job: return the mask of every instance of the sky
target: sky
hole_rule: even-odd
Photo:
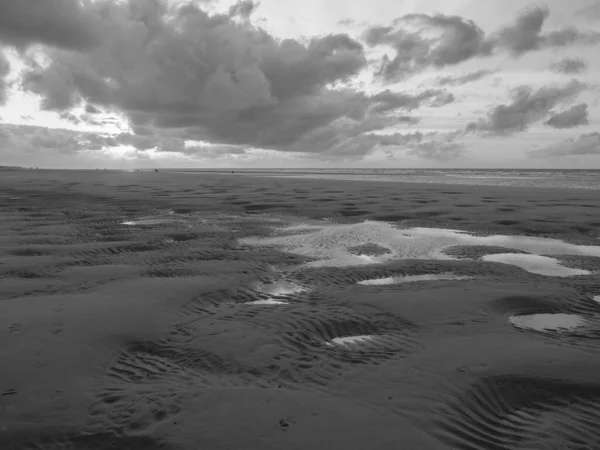
[[[600,0],[551,0],[529,3],[525,0],[302,0],[246,0],[0,0],[0,165],[54,168],[330,168],[600,168]]]

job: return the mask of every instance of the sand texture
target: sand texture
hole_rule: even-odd
[[[234,175],[96,171],[27,171],[0,176],[0,449],[15,450],[194,450],[407,449],[411,450],[600,449],[600,198],[595,191],[269,178]]]

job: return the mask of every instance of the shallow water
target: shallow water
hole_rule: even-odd
[[[501,254],[485,255],[482,259],[486,261],[508,264],[520,267],[529,272],[549,276],[564,277],[582,275],[589,275],[593,272],[586,270],[566,267],[561,265],[559,260],[550,257],[535,255],[508,253]]]
[[[345,346],[361,344],[371,340],[375,337],[371,335],[359,335],[355,336],[348,336],[335,338],[326,344],[332,346],[337,345]]]
[[[571,331],[585,326],[587,322],[584,318],[578,315],[558,313],[559,314],[537,314],[512,316],[509,321],[512,325],[518,328],[528,329],[538,331]]]
[[[289,302],[282,301],[280,300],[270,299],[267,299],[263,300],[258,300],[246,303],[248,305],[280,305],[289,304]]]
[[[284,282],[278,282],[274,283],[262,285],[257,289],[262,293],[273,296],[279,296],[292,295],[301,292],[305,291],[305,288],[294,283]]]
[[[419,183],[491,186],[504,186],[544,188],[590,189],[595,190],[600,189],[600,173],[596,171],[561,171],[557,170],[544,172],[532,171],[520,171],[509,173],[503,173],[503,171],[487,171],[483,174],[477,174],[477,170],[468,171],[436,170],[354,169],[349,169],[342,173],[326,170],[309,173],[278,173],[274,170],[250,174],[254,176],[269,177],[347,180],[385,182],[400,182]]]
[[[290,252],[317,259],[306,264],[305,267],[337,266],[341,267],[384,263],[388,261],[402,259],[426,259],[449,260],[456,259],[442,252],[446,248],[459,245],[496,246],[512,248],[536,254],[532,256],[510,254],[487,256],[483,259],[519,266],[534,273],[555,276],[583,275],[591,272],[565,268],[556,259],[540,256],[551,254],[600,256],[600,246],[576,245],[556,239],[522,236],[476,236],[462,230],[422,228],[399,229],[388,223],[375,221],[366,221],[358,224],[324,224],[320,226],[302,224],[285,227],[285,231],[301,233],[261,238],[246,238],[241,240],[242,244],[260,246],[274,246]],[[378,255],[356,255],[350,250],[354,247],[368,244],[388,248],[391,252]]]
[[[134,220],[126,221],[122,222],[123,225],[136,226],[146,226],[159,225],[168,223],[172,223],[176,220],[172,219],[162,218],[145,218],[143,219]]]
[[[357,284],[364,285],[388,285],[412,282],[425,281],[459,280],[464,280],[473,279],[473,277],[456,275],[451,273],[445,273],[441,274],[410,275],[406,276],[393,277],[377,279],[366,280],[358,282]]]

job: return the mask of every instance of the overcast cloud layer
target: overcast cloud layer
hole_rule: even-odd
[[[362,24],[339,16],[340,29],[283,39],[270,30],[269,6],[246,0],[236,3],[147,0],[3,0],[0,4],[0,106],[5,103],[5,114],[0,109],[0,149],[17,161],[31,159],[37,150],[65,155],[110,155],[110,148],[117,148],[130,159],[180,158],[236,164],[267,157],[291,164],[358,163],[416,161],[460,165],[476,152],[477,144],[491,138],[517,139],[537,126],[544,133],[572,133],[581,127],[581,137],[560,134],[561,147],[524,148],[523,158],[538,156],[598,155],[597,140],[588,128],[597,124],[597,87],[590,80],[600,69],[592,56],[600,50],[600,32],[589,22],[595,11],[593,3],[573,9],[571,22],[551,23],[552,10],[544,5],[515,10],[512,19],[484,30],[475,20],[451,13],[408,12],[377,23]],[[56,124],[48,128],[42,119],[13,123],[4,117],[16,109],[18,95],[39,99],[38,117],[56,117]],[[108,133],[109,127],[120,123],[122,130]],[[517,76],[526,69],[536,76]]]

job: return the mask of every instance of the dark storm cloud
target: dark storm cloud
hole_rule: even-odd
[[[442,86],[457,86],[462,85],[476,81],[485,77],[493,73],[493,71],[489,70],[479,70],[460,76],[446,76],[437,78],[437,83]]]
[[[583,125],[588,125],[589,123],[588,105],[585,103],[580,103],[560,113],[553,113],[550,118],[545,124],[554,128],[572,128]]]
[[[74,86],[74,76],[68,67],[59,63],[53,62],[49,69],[44,71],[29,71],[24,74],[21,83],[23,89],[41,96],[41,100],[40,109],[45,110],[65,111],[78,104],[79,98]]]
[[[595,133],[584,134],[576,138],[567,139],[546,147],[545,147],[528,151],[529,156],[534,157],[549,157],[572,156],[600,155],[600,133],[594,132]]]
[[[94,45],[99,37],[96,33],[96,24],[92,17],[86,15],[86,8],[77,0],[0,0],[0,43],[15,46],[22,49],[32,44],[44,44],[69,49],[81,50],[89,48]]]
[[[581,73],[586,70],[587,66],[586,62],[578,58],[565,58],[550,65],[550,69],[555,72],[565,74],[577,74]]]
[[[345,34],[334,34],[314,38],[304,43],[291,39],[279,40],[246,21],[240,21],[228,14],[209,14],[192,4],[168,6],[160,1],[132,0],[128,3],[102,1],[86,4],[88,17],[101,17],[103,40],[88,52],[68,52],[50,48],[46,50],[51,64],[42,66],[30,59],[23,77],[22,88],[41,96],[41,108],[65,112],[84,101],[104,110],[121,111],[137,134],[141,130],[154,130],[149,134],[160,140],[165,135],[210,142],[214,144],[310,153],[365,154],[377,147],[380,138],[360,136],[406,121],[404,112],[424,106],[439,107],[455,101],[453,95],[445,90],[435,89],[410,94],[388,91],[373,95],[342,86],[368,66],[363,45]],[[245,1],[232,9],[239,15],[249,11],[249,3]],[[136,148],[150,145],[147,140],[131,141]]]
[[[531,51],[574,45],[593,45],[600,42],[600,33],[595,31],[586,32],[572,26],[546,32],[542,29],[550,12],[546,7],[537,7],[524,10],[513,23],[501,28],[487,36],[474,22],[457,16],[414,14],[403,16],[395,20],[388,26],[375,26],[368,29],[363,37],[367,45],[388,47],[394,50],[395,54],[392,58],[386,55],[382,59],[377,73],[384,81],[395,82],[427,68],[439,68],[458,64],[476,57],[486,57],[501,52],[507,52],[515,58]]]
[[[511,91],[511,103],[495,106],[489,110],[485,119],[481,119],[477,122],[470,123],[467,127],[468,132],[480,132],[490,135],[507,135],[525,131],[531,123],[537,122],[547,116],[553,108],[564,102],[572,99],[582,92],[586,85],[573,79],[570,83],[560,86],[549,86],[534,90],[528,86],[519,86]]]
[[[5,103],[7,99],[8,84],[5,79],[10,72],[10,64],[5,55],[0,48],[0,107]]]

